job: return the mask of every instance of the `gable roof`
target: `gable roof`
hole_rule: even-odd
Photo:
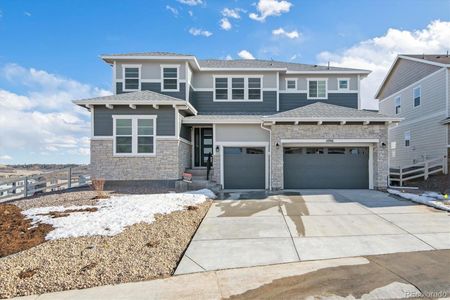
[[[71,101],[74,103],[81,106],[98,105],[175,105],[186,106],[195,114],[197,113],[196,109],[189,103],[187,101],[177,98],[159,93],[147,90],[142,90],[144,91],[139,91],[99,97],[85,99],[75,100]]]
[[[263,121],[334,121],[338,122],[343,121],[378,121],[382,122],[387,121],[400,121],[403,119],[391,117],[372,111],[360,110],[321,102],[318,102],[308,105],[272,115],[263,117]]]
[[[396,66],[398,62],[402,59],[421,63],[435,66],[436,67],[444,67],[450,68],[450,58],[448,54],[430,54],[426,55],[424,54],[420,55],[414,54],[399,54],[395,59],[383,80],[379,86],[375,94],[375,99],[379,99],[382,91],[388,81]]]

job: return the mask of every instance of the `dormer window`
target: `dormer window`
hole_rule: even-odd
[[[169,91],[174,92],[179,91],[179,83],[178,85],[179,77],[179,65],[163,65],[162,67],[161,65],[162,71],[162,91]]]
[[[123,70],[124,86],[123,91],[136,91],[140,90],[140,76],[141,66],[139,65],[125,65],[123,66]]]
[[[295,79],[286,79],[286,90],[296,90],[297,88],[297,80]]]
[[[339,78],[338,81],[338,90],[349,90],[349,79],[345,78]]]
[[[326,99],[327,97],[327,80],[325,79],[308,79],[308,99]]]

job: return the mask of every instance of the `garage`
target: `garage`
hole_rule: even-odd
[[[223,147],[224,156],[223,160],[224,176],[224,189],[265,189],[266,160],[265,149],[264,147]]]
[[[322,189],[326,188],[339,189],[367,189],[369,186],[369,147],[285,147],[283,157],[284,164],[283,168],[284,174],[284,189]]]

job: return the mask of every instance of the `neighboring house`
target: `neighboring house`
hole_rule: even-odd
[[[383,188],[387,187],[388,165],[387,135],[389,124],[400,121],[398,117],[390,117],[361,109],[360,81],[371,72],[363,70],[260,60],[201,60],[191,55],[155,52],[109,55],[103,55],[102,59],[112,67],[114,95],[110,96],[74,101],[78,105],[89,108],[92,116],[91,163],[93,177],[109,180],[148,180],[163,184],[172,184],[181,178],[182,172],[205,168],[209,153],[213,158],[213,180],[226,189],[285,189],[308,188]]]
[[[407,166],[432,159],[448,157],[450,117],[449,96],[449,79],[450,57],[446,55],[399,55],[396,59],[376,94],[376,98],[380,100],[380,113],[387,115],[405,118],[398,126],[392,126],[389,131],[390,166],[394,168]]]

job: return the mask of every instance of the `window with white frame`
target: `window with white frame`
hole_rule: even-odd
[[[409,147],[411,143],[411,135],[410,131],[406,131],[404,134],[405,147]]]
[[[421,105],[421,87],[419,86],[420,87],[415,87],[413,90],[413,97],[414,107],[417,107]]]
[[[214,77],[214,101],[253,101],[262,99],[262,78],[258,77]]]
[[[327,80],[321,79],[308,79],[308,98],[311,99],[326,99],[327,97]]]
[[[126,91],[135,91],[140,89],[140,66],[135,65],[137,66],[123,66],[124,78],[124,86],[123,90]]]
[[[226,77],[220,77],[215,78],[215,99],[220,100],[227,100],[228,98],[228,78]]]
[[[349,79],[345,78],[339,78],[338,81],[338,90],[349,90]]]
[[[114,136],[114,155],[131,155],[129,156],[138,155],[151,155],[155,154],[156,117],[157,116],[118,116],[113,116]]]
[[[178,91],[179,89],[178,79],[179,71],[179,67],[180,66],[177,65],[173,66],[162,66],[162,91]]]
[[[401,97],[399,96],[398,95],[395,99],[395,114],[400,114],[401,110]]]
[[[295,79],[286,79],[286,90],[296,90],[297,88],[297,80]]]

